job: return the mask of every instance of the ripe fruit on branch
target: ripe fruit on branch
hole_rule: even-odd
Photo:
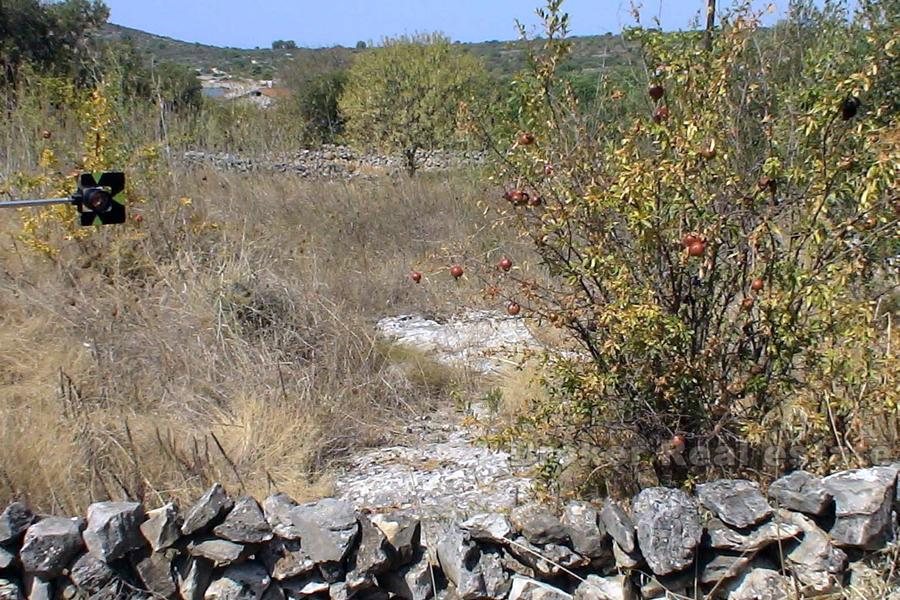
[[[709,160],[713,159],[716,155],[715,141],[711,141],[703,146],[699,151],[700,156],[705,159]]]
[[[653,84],[649,86],[648,91],[649,94],[653,100],[658,100],[664,96],[665,90],[663,86],[659,84]]]
[[[513,262],[507,257],[503,257],[498,263],[498,267],[502,270],[507,272],[511,269]]]
[[[655,110],[653,114],[653,119],[655,123],[659,124],[668,119],[670,115],[669,109],[666,105],[662,105]]]
[[[764,191],[768,189],[772,194],[776,193],[777,185],[775,180],[765,175],[758,178],[757,185],[760,191]]]
[[[415,283],[419,284],[422,278],[422,274],[420,272],[416,271],[412,271],[409,276],[411,280]]]
[[[757,292],[761,291],[764,287],[764,282],[762,278],[757,278],[752,281],[750,286],[753,291]]]
[[[706,247],[706,243],[703,241],[698,241],[689,245],[687,249],[689,256],[693,257],[697,257],[701,256],[705,253]]]
[[[554,173],[554,168],[552,164],[548,163],[544,165],[544,172],[545,176],[552,176]]]
[[[533,144],[535,141],[535,137],[533,133],[527,132],[523,132],[518,135],[517,139],[517,143],[522,146],[527,146]]]
[[[141,224],[143,221],[143,215],[141,214],[135,214],[132,218],[133,222],[137,224]]]
[[[509,190],[504,194],[504,198],[514,205],[517,206],[521,206],[527,204],[529,200],[529,194],[523,190],[517,189],[512,189],[514,190]]]
[[[849,96],[843,100],[841,107],[841,118],[845,121],[852,119],[856,115],[861,104],[859,98],[853,96]]]
[[[686,441],[683,435],[677,434],[672,437],[671,444],[672,448],[680,453],[685,447]]]
[[[43,139],[48,140],[52,137],[52,133],[48,130],[43,130],[41,135]]]
[[[754,302],[753,298],[748,297],[743,300],[741,304],[741,308],[746,311],[750,311],[753,307],[755,302]]]
[[[681,243],[684,248],[688,248],[693,244],[702,242],[702,238],[698,235],[693,233],[689,233],[682,236]]]
[[[537,195],[533,195],[528,197],[527,203],[529,206],[536,207],[541,206],[543,201],[541,196]]]
[[[458,280],[462,276],[464,272],[463,268],[459,265],[453,265],[450,270],[451,276]]]
[[[510,302],[507,306],[507,313],[511,316],[516,316],[520,313],[521,309],[520,305],[515,302]]]

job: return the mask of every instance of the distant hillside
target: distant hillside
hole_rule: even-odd
[[[311,56],[327,50],[302,48],[286,50],[225,48],[181,41],[114,24],[107,24],[102,32],[103,38],[115,40],[129,40],[144,54],[161,61],[171,61],[208,72],[213,68],[225,71],[235,76],[262,79],[274,78],[283,63],[304,56]],[[572,38],[573,52],[569,67],[572,72],[592,72],[628,62],[636,58],[619,35],[606,34],[599,36],[587,36]],[[484,60],[489,70],[496,75],[509,76],[525,65],[527,43],[519,41],[506,42],[496,41],[460,44]],[[350,54],[360,51],[355,49],[341,48]]]

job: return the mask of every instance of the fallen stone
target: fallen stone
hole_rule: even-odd
[[[216,567],[230,565],[245,559],[245,546],[225,540],[209,537],[211,538],[203,538],[193,541],[188,544],[187,549],[191,556],[204,558],[212,562]]]
[[[356,540],[359,528],[354,510],[349,503],[326,497],[318,502],[305,504],[295,507],[291,512],[291,520],[302,540],[303,548],[314,562],[319,563],[332,561],[339,562],[343,560]]]
[[[237,500],[224,521],[213,529],[214,534],[221,538],[234,542],[248,544],[256,544],[273,539],[273,532],[256,500],[248,496],[243,496]]]
[[[636,549],[635,526],[630,516],[618,505],[611,502],[606,502],[600,513],[600,519],[605,529],[625,553],[633,553]]]
[[[574,594],[574,600],[635,600],[635,596],[627,579],[621,575],[613,577],[601,577],[593,574],[589,576],[579,585]]]
[[[522,536],[510,541],[509,552],[520,562],[532,570],[536,576],[547,577],[551,577],[559,573],[559,568],[545,558],[544,548],[540,548],[530,543]]]
[[[25,572],[51,579],[61,574],[75,556],[83,547],[81,532],[84,526],[84,521],[80,519],[70,519],[59,517],[49,517],[31,525],[25,533],[23,545],[19,553],[20,561]]]
[[[275,535],[284,539],[291,540],[297,540],[300,536],[299,532],[294,528],[291,518],[291,511],[299,505],[296,502],[284,493],[277,493],[266,498],[263,503],[263,510],[265,518],[272,529]]]
[[[755,552],[777,542],[795,538],[801,534],[801,529],[792,523],[783,522],[778,516],[750,531],[739,531],[729,527],[717,519],[710,519],[706,526],[709,547],[718,549],[745,552]]]
[[[420,545],[421,533],[421,525],[419,519],[404,513],[383,514],[373,515],[369,518],[375,526],[384,534],[393,551],[392,565],[396,566],[406,564],[411,561],[417,556]]]
[[[441,567],[448,580],[453,583],[461,600],[470,600],[484,597],[487,593],[484,578],[477,566],[480,559],[480,552],[467,533],[458,527],[452,526],[440,539],[437,545],[437,556]]]
[[[434,574],[426,553],[420,552],[418,558],[398,570],[394,569],[379,576],[378,581],[380,585],[390,592],[405,600],[427,600],[433,596],[434,592],[433,582]]]
[[[882,548],[892,536],[891,512],[896,494],[897,470],[891,467],[873,467],[868,469],[857,469],[834,474],[823,479],[823,485],[834,498],[836,515],[836,520],[829,532],[838,546],[875,550]]]
[[[184,600],[202,600],[212,577],[213,568],[211,562],[205,559],[182,555],[181,559],[176,562],[176,581],[180,597]]]
[[[142,505],[136,502],[98,502],[90,505],[87,512],[87,525],[83,533],[84,542],[89,552],[104,562],[111,563],[142,547],[145,541],[140,531],[140,525],[145,517]]]
[[[791,589],[791,581],[774,570],[758,568],[750,571],[735,581],[733,585],[728,588],[727,600],[784,600],[790,597]]]
[[[512,580],[510,592],[508,598],[510,600],[572,600],[573,596],[549,584],[518,576],[514,576]]]
[[[833,507],[833,497],[826,489],[821,479],[805,471],[795,471],[778,479],[769,486],[768,495],[781,507],[788,510],[819,516],[826,514]]]
[[[723,581],[727,581],[741,576],[753,566],[756,558],[756,553],[739,554],[711,553],[700,560],[700,583],[707,586],[714,586]]]
[[[551,513],[547,507],[537,503],[529,503],[513,509],[510,514],[510,521],[517,531],[531,543],[541,545],[550,543],[565,544],[569,542],[568,533],[565,527],[556,516]]]
[[[221,484],[215,483],[185,514],[181,530],[184,535],[190,535],[210,528],[222,520],[233,507],[233,500],[227,496],[225,490]]]
[[[300,576],[305,576],[315,570],[316,564],[303,549],[299,540],[284,540],[276,538],[262,548],[260,555],[261,560],[275,580],[281,581]]]
[[[17,544],[25,533],[28,528],[34,521],[34,514],[23,504],[19,502],[11,502],[0,515],[0,544],[6,545]]]
[[[485,597],[490,599],[501,600],[506,598],[511,586],[510,578],[503,567],[501,555],[498,551],[484,551],[481,554],[476,570],[482,575],[485,588]]]
[[[177,506],[173,503],[169,503],[161,507],[150,511],[146,515],[146,519],[140,526],[141,532],[154,552],[159,552],[176,544],[181,536],[181,529],[183,522]]]
[[[16,554],[12,552],[6,548],[0,546],[0,570],[9,569],[15,562],[17,558]]]
[[[668,488],[657,487],[644,489],[633,500],[633,512],[635,519],[638,540],[642,554],[651,570],[657,575],[667,575],[684,569],[692,564],[703,533],[699,518],[697,501],[682,491]]]
[[[18,583],[10,579],[0,578],[0,600],[25,600],[21,589]]]
[[[803,531],[802,540],[790,540],[784,547],[784,564],[804,586],[806,595],[823,595],[839,592],[841,580],[847,564],[847,555],[842,551],[834,547],[829,536],[817,526],[814,521],[798,513],[782,510],[779,513],[783,521],[795,525]]]
[[[132,565],[144,589],[152,594],[154,598],[163,598],[173,600],[178,597],[178,589],[172,571],[172,558],[161,552],[149,552],[145,551],[139,556],[132,557]]]
[[[229,566],[220,577],[211,582],[204,595],[204,600],[261,600],[264,593],[271,583],[271,579],[263,566],[254,562],[246,562],[241,564]]]
[[[374,525],[366,515],[360,514],[357,518],[360,529],[360,540],[358,548],[351,558],[348,569],[350,573],[347,577],[362,577],[381,574],[391,566],[391,545],[382,531]]]
[[[724,479],[698,485],[696,489],[697,497],[702,504],[728,525],[739,528],[748,528],[764,521],[770,517],[773,510],[760,491],[757,484],[743,479]]]
[[[296,578],[285,581],[280,584],[285,597],[292,600],[297,599],[306,599],[329,591],[330,584],[317,576],[308,576],[306,577]]]
[[[513,535],[513,531],[512,526],[509,521],[504,515],[496,513],[481,513],[475,515],[461,523],[460,527],[468,532],[472,540],[480,542],[489,542],[501,544],[506,543]]]
[[[92,599],[97,598],[115,598],[119,592],[119,581],[116,572],[104,561],[89,553],[84,553],[75,561],[69,569],[69,578],[81,593]]]
[[[524,577],[534,579],[536,575],[535,571],[521,562],[510,552],[508,548],[502,548],[501,561],[505,569],[511,573],[520,575]]]
[[[566,504],[561,519],[562,524],[567,528],[567,532],[572,544],[573,549],[578,553],[589,558],[598,558],[610,556],[612,548],[611,539],[605,528],[601,528],[599,513],[593,506],[585,502],[575,501]]]
[[[627,570],[636,568],[643,564],[644,561],[642,556],[639,551],[631,552],[626,552],[615,540],[613,543],[613,557],[618,568]]]

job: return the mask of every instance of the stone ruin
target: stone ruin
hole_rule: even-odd
[[[482,513],[451,524],[427,547],[423,543],[419,518],[410,512],[373,514],[332,497],[300,505],[281,493],[259,502],[249,497],[232,498],[216,483],[195,504],[182,510],[173,503],[147,511],[137,502],[98,502],[88,507],[86,519],[34,514],[21,502],[12,503],[0,514],[0,599],[158,598],[194,600],[377,599],[613,600],[670,598],[777,599],[827,595],[853,583],[866,555],[897,543],[900,494],[897,481],[900,463],[884,466],[839,472],[822,479],[800,470],[773,482],[765,496],[756,484],[745,480],[720,480],[698,485],[694,497],[680,490],[659,487],[644,489],[628,504],[570,501],[559,510],[534,503],[517,506],[507,513]]]

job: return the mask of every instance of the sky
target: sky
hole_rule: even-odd
[[[536,28],[535,8],[544,4],[543,0],[105,0],[111,11],[110,22],[185,41],[242,48],[269,47],[275,39],[294,40],[301,47],[354,46],[358,41],[377,42],[386,36],[439,31],[456,41],[468,42],[517,39],[515,19]],[[563,9],[570,14],[573,35],[617,33],[634,22],[630,14],[631,0],[564,0]],[[666,30],[688,28],[705,6],[705,0],[643,0],[642,21],[648,25],[655,16]],[[774,0],[774,17],[783,12],[788,0]],[[756,4],[763,7],[766,0],[757,0]]]

